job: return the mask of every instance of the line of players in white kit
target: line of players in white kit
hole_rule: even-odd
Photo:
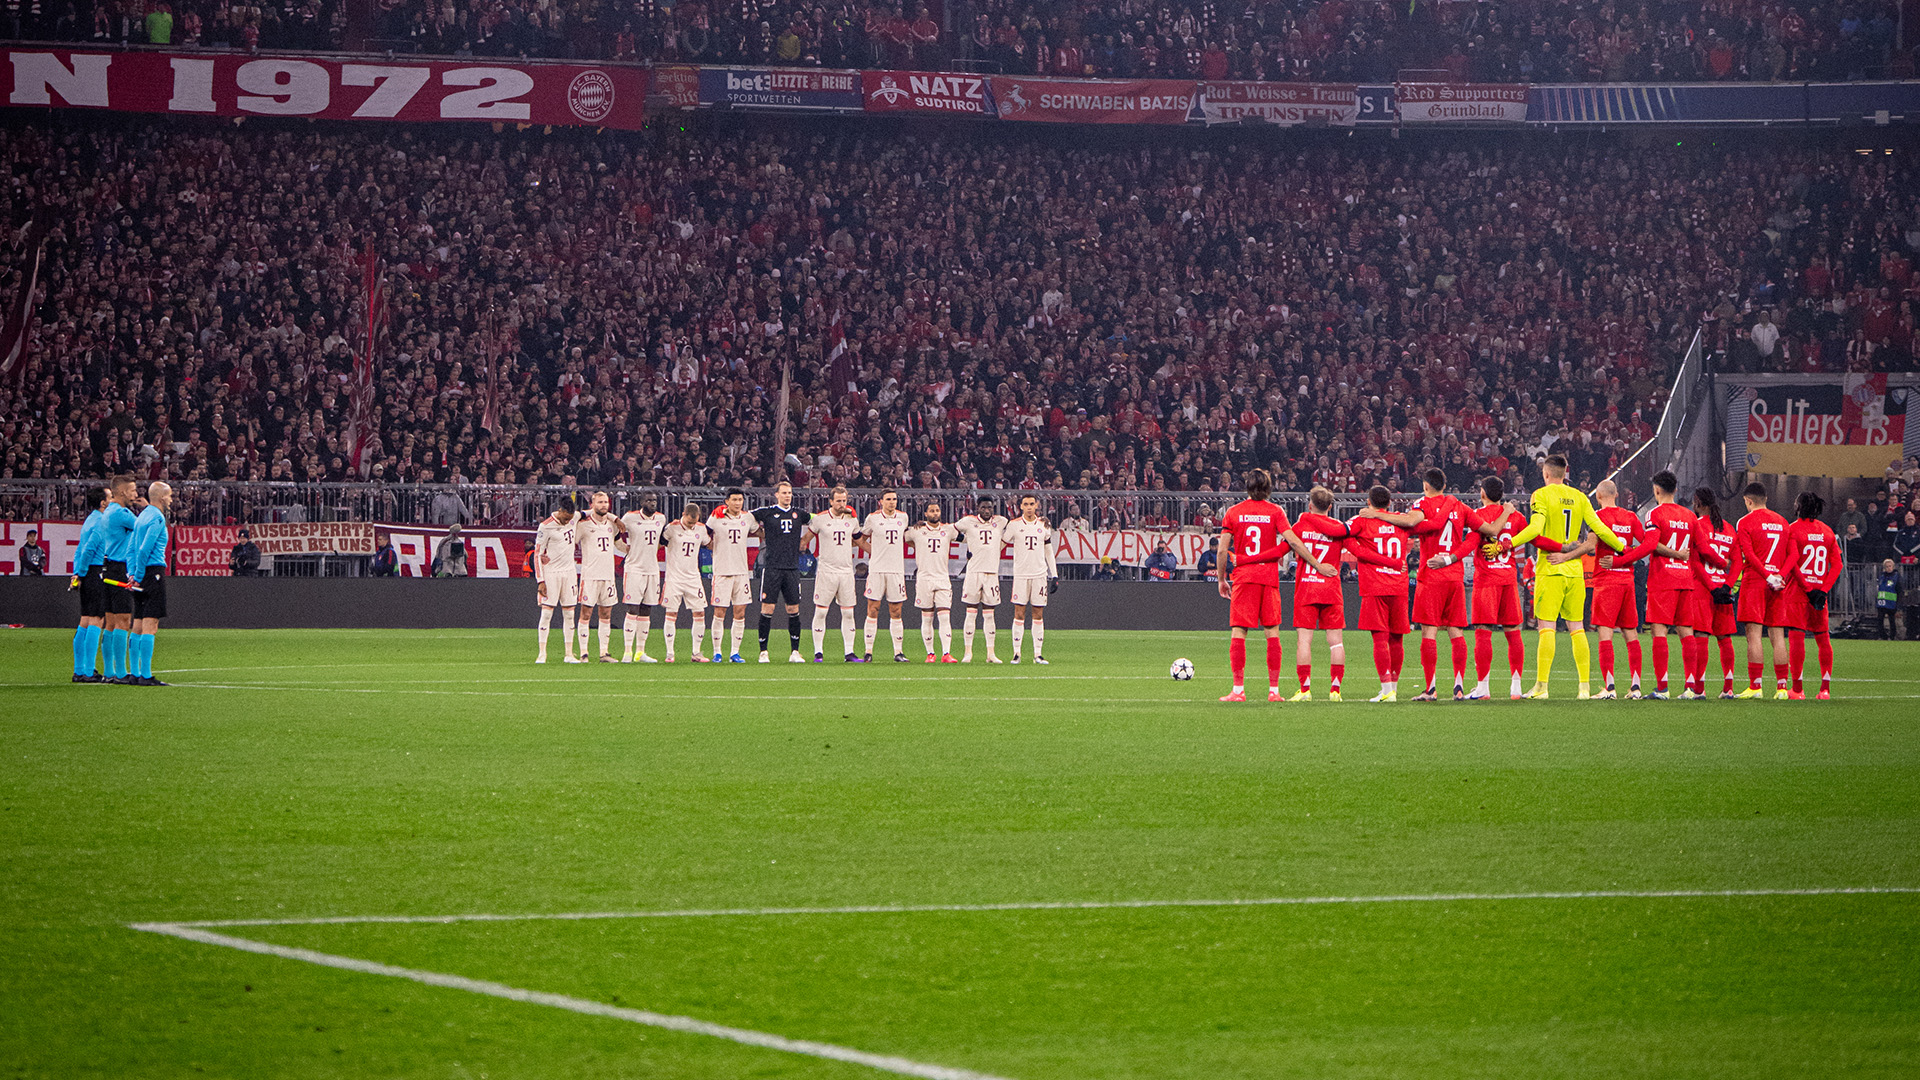
[[[759,594],[759,663],[770,663],[769,640],[775,607],[786,609],[791,663],[804,662],[800,618],[800,555],[810,545],[816,558],[813,662],[825,662],[829,609],[838,607],[845,662],[871,662],[884,604],[895,662],[905,662],[906,548],[914,550],[915,598],[927,663],[972,663],[977,622],[984,632],[985,660],[997,664],[995,608],[1002,602],[1000,568],[1004,550],[1012,557],[1013,663],[1019,664],[1030,617],[1033,663],[1044,665],[1044,608],[1058,581],[1053,530],[1032,496],[1021,497],[1018,517],[1000,516],[993,496],[982,495],[971,514],[945,524],[938,502],[928,502],[918,523],[898,507],[897,492],[883,491],[876,510],[861,518],[849,504],[845,487],[833,488],[828,511],[812,514],[793,508],[791,485],[780,483],[773,504],[747,512],[738,488],[704,521],[699,504],[688,502],[672,521],[659,511],[657,495],[643,494],[639,509],[615,516],[608,492],[594,492],[582,512],[577,496],[568,495],[538,529],[532,558],[539,607],[537,663],[545,663],[554,613],[560,610],[566,663],[588,662],[590,624],[598,616],[600,661],[657,663],[645,650],[656,608],[664,614],[664,661],[674,662],[679,613],[690,612],[693,662],[743,662],[747,610]],[[952,656],[953,584],[948,565],[957,544],[968,552],[961,588],[963,656]],[[856,555],[866,558],[864,646],[856,650]],[[612,654],[613,607],[625,606],[623,657]],[[711,552],[711,591],[701,572],[702,549]],[[750,568],[750,540],[758,538],[760,551]],[[710,661],[705,641],[709,621],[713,638]],[[616,589],[616,555],[625,561]]]

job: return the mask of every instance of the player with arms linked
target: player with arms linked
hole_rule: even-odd
[[[1475,688],[1467,695],[1467,700],[1491,700],[1490,681],[1493,648],[1492,631],[1497,628],[1505,634],[1510,672],[1510,701],[1523,697],[1522,676],[1524,665],[1523,612],[1516,561],[1512,552],[1512,538],[1526,528],[1528,520],[1504,503],[1505,487],[1500,478],[1489,476],[1480,481],[1481,505],[1473,514],[1481,526],[1492,525],[1495,532],[1473,552],[1475,567],[1470,619],[1475,629],[1474,653],[1477,681]]]
[[[1527,699],[1546,699],[1556,650],[1556,621],[1566,619],[1579,684],[1578,697],[1584,701],[1592,696],[1589,688],[1590,664],[1584,627],[1585,599],[1584,573],[1579,560],[1573,559],[1537,567],[1535,590],[1535,615],[1539,624],[1537,682],[1526,694]],[[1542,464],[1543,485],[1532,494],[1530,519],[1527,528],[1500,545],[1504,551],[1528,542],[1543,550],[1555,553],[1577,544],[1583,528],[1590,529],[1612,552],[1619,553],[1627,546],[1599,517],[1585,494],[1566,484],[1567,461],[1562,455],[1549,455]]]
[[[1356,555],[1361,608],[1357,626],[1371,633],[1375,666],[1381,687],[1370,703],[1397,702],[1397,679],[1404,662],[1404,638],[1411,628],[1408,595],[1407,558],[1411,539],[1403,529],[1380,517],[1356,516],[1348,524],[1353,540],[1350,548]],[[1375,485],[1368,492],[1369,509],[1385,511],[1391,504],[1391,494],[1385,486]]]
[[[1695,519],[1692,566],[1695,576],[1693,619],[1695,657],[1693,665],[1698,677],[1697,695],[1706,697],[1705,681],[1710,641],[1717,639],[1724,686],[1719,696],[1724,699],[1735,698],[1733,635],[1736,629],[1736,612],[1731,577],[1736,539],[1734,527],[1722,516],[1714,489],[1702,486],[1693,492]]]
[[[1732,574],[1740,580],[1736,615],[1746,631],[1749,686],[1735,697],[1746,699],[1763,698],[1762,634],[1770,638],[1776,682],[1776,701],[1790,698],[1786,635],[1786,570],[1792,555],[1787,542],[1787,523],[1778,513],[1768,508],[1766,487],[1756,482],[1748,484],[1742,493],[1747,512],[1736,525]]]
[[[109,505],[109,490],[105,487],[93,487],[87,491],[87,505],[92,508],[84,521],[73,559],[69,590],[80,592],[81,618],[74,640],[74,663],[72,683],[97,683],[105,680],[96,669],[106,611],[105,587],[102,580],[106,509]]]
[[[761,541],[756,567],[761,575],[761,609],[758,623],[759,663],[770,663],[769,647],[775,603],[784,604],[790,643],[789,663],[802,663],[801,642],[799,555],[802,536],[810,515],[793,507],[793,486],[784,479],[775,486],[775,505],[759,507],[753,511]]]
[[[1316,573],[1337,580],[1337,569],[1318,560],[1290,525],[1283,509],[1270,501],[1272,486],[1269,472],[1256,468],[1246,474],[1247,499],[1234,505],[1222,516],[1221,558],[1229,563],[1230,574],[1223,568],[1218,591],[1230,601],[1230,658],[1233,680],[1232,692],[1219,698],[1224,702],[1245,702],[1246,635],[1251,628],[1266,631],[1270,702],[1283,701],[1279,684],[1284,655],[1279,633],[1283,609],[1278,580],[1278,563],[1288,549]]]

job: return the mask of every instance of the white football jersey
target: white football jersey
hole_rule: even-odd
[[[829,512],[813,514],[805,529],[817,537],[817,564],[819,572],[852,572],[854,568],[854,540],[860,533],[860,523],[856,514],[836,516]]]
[[[905,574],[904,547],[909,520],[905,512],[897,510],[890,516],[878,511],[869,514],[862,529],[869,542],[869,573]]]
[[[541,572],[554,572],[563,566],[571,570],[575,563],[577,515],[564,524],[551,516],[542,522],[537,531],[535,543],[536,563]]]
[[[1055,577],[1054,556],[1052,544],[1053,530],[1040,519],[1030,522],[1021,517],[1009,522],[1004,531],[1005,540],[1012,546],[1013,577]]]
[[[657,562],[659,557],[658,549],[668,519],[659,512],[648,516],[637,510],[628,512],[619,519],[624,533],[627,559],[651,563]]]
[[[591,581],[610,581],[614,579],[615,541],[621,531],[620,520],[610,515],[598,520],[589,512],[576,518],[576,536],[581,553],[581,570],[583,579]]]
[[[668,584],[699,586],[701,582],[699,559],[700,550],[710,540],[706,526],[696,523],[689,527],[683,519],[674,519],[663,528],[662,537],[665,543],[665,579]]]
[[[743,511],[739,516],[727,517],[715,512],[706,523],[712,539],[712,569],[715,576],[744,575],[750,572],[748,557],[748,540],[758,522]]]
[[[952,525],[945,523],[929,526],[923,522],[909,529],[907,535],[915,547],[916,573],[923,577],[930,575],[950,578],[949,559],[954,541],[960,537],[959,530]]]
[[[1008,523],[1007,518],[997,514],[985,519],[972,514],[961,518],[958,526],[961,536],[968,548],[966,574],[998,575],[1004,538],[1004,531]]]

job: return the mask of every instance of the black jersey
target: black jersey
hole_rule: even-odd
[[[758,566],[775,569],[797,569],[802,530],[811,515],[797,508],[782,509],[777,506],[765,506],[752,511],[763,530],[757,562]]]

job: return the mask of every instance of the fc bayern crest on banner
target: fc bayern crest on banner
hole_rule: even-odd
[[[588,70],[576,76],[568,87],[567,99],[570,110],[580,120],[591,123],[603,120],[612,112],[615,99],[615,88],[611,79],[603,72],[596,70]]]

